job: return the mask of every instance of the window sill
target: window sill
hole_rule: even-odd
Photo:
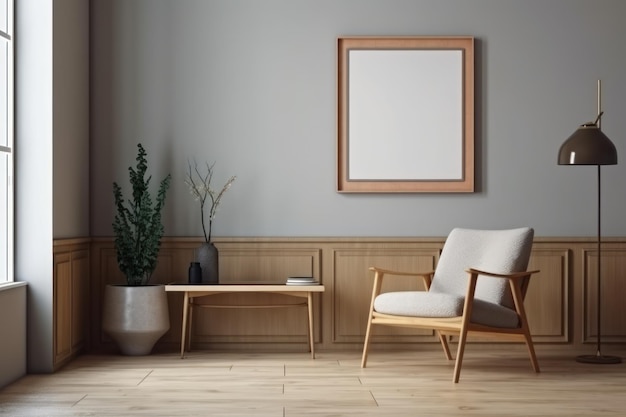
[[[5,283],[0,283],[0,292],[8,290],[19,287],[25,286],[28,284],[25,282],[3,282]]]

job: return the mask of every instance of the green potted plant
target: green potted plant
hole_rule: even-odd
[[[149,280],[156,267],[161,238],[164,232],[161,215],[171,178],[169,173],[160,183],[156,197],[154,201],[149,190],[151,175],[146,178],[147,166],[147,154],[142,145],[138,143],[137,168],[129,167],[130,183],[132,187],[132,197],[127,201],[123,198],[122,188],[114,181],[113,192],[116,209],[116,213],[113,224],[115,247],[119,269],[126,276],[126,284],[118,285],[106,285],[105,292],[103,314],[103,329],[116,343],[124,355],[142,355],[149,354],[157,340],[169,330],[169,318],[166,292],[163,285],[150,285]]]

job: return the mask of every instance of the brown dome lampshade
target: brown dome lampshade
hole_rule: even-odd
[[[613,165],[617,164],[617,152],[615,146],[611,141],[601,130],[596,122],[592,122],[581,125],[559,148],[558,165]],[[602,116],[602,112],[598,116],[598,120]]]

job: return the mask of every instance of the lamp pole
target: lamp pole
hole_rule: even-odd
[[[597,208],[598,212],[597,235],[597,269],[596,273],[597,277],[597,307],[596,305],[597,313],[597,348],[596,357],[602,357],[601,350],[601,258],[602,260],[601,253],[601,165],[597,165],[597,187],[598,193]]]
[[[597,216],[598,220],[597,227],[597,254],[598,258],[597,263],[597,314],[597,350],[596,355],[598,358],[602,358],[601,349],[601,270],[601,201],[601,165],[597,164]],[[601,87],[601,80],[597,80],[597,114],[601,116],[603,114],[601,106],[602,106]],[[601,130],[601,117],[598,117],[597,124],[599,130]]]

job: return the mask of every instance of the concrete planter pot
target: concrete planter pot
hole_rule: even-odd
[[[102,328],[116,343],[124,355],[149,355],[157,341],[168,331],[170,326],[167,296],[163,285],[130,286],[126,285],[106,285],[104,299]]]

